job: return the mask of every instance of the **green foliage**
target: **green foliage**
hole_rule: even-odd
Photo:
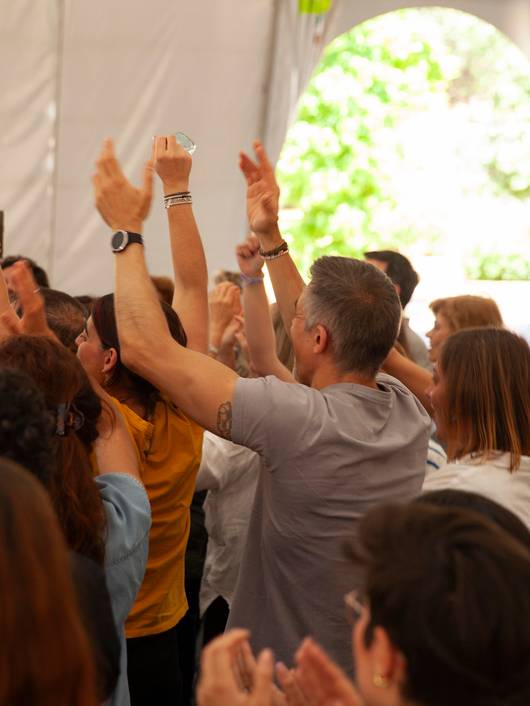
[[[530,141],[527,128],[530,116],[530,83],[527,66],[516,49],[494,28],[466,14],[440,9],[403,10],[371,20],[340,36],[327,48],[298,107],[297,118],[288,135],[277,169],[282,191],[282,227],[304,271],[321,254],[361,255],[366,249],[397,248],[420,243],[424,252],[442,251],[449,226],[430,214],[417,217],[411,205],[421,207],[423,199],[404,194],[404,168],[425,172],[425,182],[431,179],[435,156],[424,153],[410,157],[415,140],[414,129],[410,127],[415,116],[434,115],[466,126],[465,136],[448,143],[457,186],[454,190],[463,197],[506,198],[526,203],[530,196]],[[514,266],[517,254],[506,256],[496,270],[490,262],[502,260],[478,249],[478,241],[484,244],[484,229],[477,229],[466,246],[475,276],[518,274],[527,279],[528,271]],[[438,138],[434,127],[430,143],[435,149]]]
[[[484,253],[479,250],[472,255],[467,261],[465,267],[467,276],[471,279],[486,280],[525,280],[530,281],[530,260],[522,255],[510,254],[506,254],[499,252],[492,252]]]

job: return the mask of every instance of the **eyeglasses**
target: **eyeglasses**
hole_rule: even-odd
[[[358,590],[354,590],[344,595],[344,600],[347,610],[348,620],[352,626],[361,616],[365,609],[365,606]]]

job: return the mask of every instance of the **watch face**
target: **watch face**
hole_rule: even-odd
[[[112,236],[111,245],[112,249],[114,252],[123,250],[126,246],[128,241],[128,237],[126,231],[118,231]]]

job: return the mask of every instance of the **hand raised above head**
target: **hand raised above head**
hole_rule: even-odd
[[[236,256],[241,273],[248,277],[256,277],[261,273],[264,262],[263,258],[259,255],[260,245],[259,240],[256,235],[250,234],[244,242],[236,247]]]
[[[187,191],[189,186],[189,180],[192,164],[192,158],[185,148],[177,142],[175,134],[167,136],[158,136],[154,138],[153,162],[155,170],[162,181],[165,195],[178,192]]]
[[[235,315],[239,315],[241,312],[240,289],[236,285],[230,282],[221,282],[210,292],[209,299],[210,314],[212,327],[216,327],[222,332],[229,324]]]
[[[152,198],[153,166],[151,161],[147,162],[144,168],[143,183],[140,188],[136,188],[127,180],[122,171],[114,152],[114,147],[111,139],[107,139],[104,143],[102,150],[96,164],[96,172],[92,177],[96,207],[103,219],[111,228],[133,232],[141,232],[143,223],[149,212]]]
[[[269,161],[262,143],[257,140],[253,143],[256,159],[256,163],[244,152],[240,152],[239,166],[247,182],[247,214],[249,223],[252,230],[257,236],[268,235],[277,227],[279,206],[279,197],[280,191],[275,177],[273,168]]]
[[[11,281],[13,290],[16,296],[19,306],[22,310],[22,317],[19,321],[14,311],[11,320],[13,327],[13,333],[19,333],[29,335],[46,336],[58,340],[47,324],[44,300],[27,261],[22,260],[12,265]]]

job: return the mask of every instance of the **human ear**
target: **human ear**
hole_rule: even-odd
[[[319,323],[315,328],[313,336],[314,341],[313,348],[313,353],[320,354],[325,352],[328,346],[330,339],[329,334],[326,328]]]
[[[373,683],[376,687],[388,689],[394,688],[399,689],[402,684],[406,681],[406,659],[400,650],[393,644],[384,628],[377,626],[374,630],[371,648],[373,669]]]
[[[104,350],[104,363],[102,369],[102,373],[108,373],[112,371],[115,367],[118,361],[118,357],[116,349],[112,348],[109,348]]]

